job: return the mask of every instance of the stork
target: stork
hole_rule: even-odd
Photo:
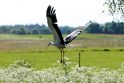
[[[53,35],[54,40],[54,44],[53,42],[49,42],[48,46],[51,45],[52,45],[58,48],[61,52],[61,58],[60,63],[64,63],[63,64],[65,63],[64,58],[64,50],[63,50],[66,46],[67,48],[68,43],[69,43],[77,37],[83,30],[78,29],[74,31],[68,35],[63,39],[61,32],[57,24],[57,20],[55,11],[57,11],[53,8],[55,7],[52,7],[49,5],[46,11],[46,16],[48,25]]]

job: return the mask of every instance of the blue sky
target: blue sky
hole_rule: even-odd
[[[86,24],[86,23],[90,21],[94,21],[97,22],[102,23],[110,21],[112,21],[112,16],[110,16],[106,13],[102,13],[102,12],[105,8],[103,6],[103,2],[106,0],[0,0],[0,25],[9,24],[7,25],[16,24],[36,24],[34,23],[43,24],[47,24],[46,17],[46,9],[49,4],[55,7],[58,21],[58,24],[61,26],[67,26],[65,25],[72,26],[82,26]]]

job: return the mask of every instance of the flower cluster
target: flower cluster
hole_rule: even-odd
[[[83,67],[73,66],[67,67],[60,65],[59,65],[56,67],[47,69],[37,70],[30,68],[30,64],[26,63],[23,61],[17,61],[16,63],[12,64],[7,68],[1,68],[0,71],[0,83],[124,83],[124,64],[121,65],[123,66],[116,70],[112,70],[104,68],[101,69],[93,67]],[[66,66],[69,66],[71,64],[69,62],[69,65],[67,64]]]

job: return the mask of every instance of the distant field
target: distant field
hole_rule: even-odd
[[[52,46],[48,47],[47,46],[48,42],[53,40],[51,35],[10,35],[1,34],[0,37],[0,67],[6,67],[10,64],[17,60],[24,60],[28,61],[37,69],[47,68],[52,67],[55,62],[60,59],[60,53],[58,49]],[[96,34],[81,34],[78,38],[71,43],[70,42],[70,46],[73,46],[64,50],[66,51],[65,55],[70,58],[70,61],[75,62],[77,62],[78,58],[78,54],[80,51],[81,55],[81,65],[84,66],[89,66],[104,67],[117,69],[124,60],[124,35],[114,35]]]
[[[9,35],[1,34],[0,37],[0,50],[3,51],[9,51],[13,50],[14,51],[19,50],[17,51],[22,50],[20,51],[25,50],[23,51],[29,50],[27,51],[34,50],[43,50],[40,48],[42,48],[46,47],[49,41],[53,41],[52,35],[41,35],[43,34],[37,35]],[[123,50],[124,46],[124,35],[113,35],[97,34],[82,34],[71,43],[70,42],[70,46],[74,47],[87,48],[96,48],[94,49],[99,48],[97,49],[106,48],[118,49],[122,48]]]

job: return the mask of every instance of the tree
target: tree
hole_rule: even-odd
[[[104,24],[103,33],[112,34],[112,31],[110,27],[111,27],[110,24],[112,23],[108,22]]]
[[[1,26],[0,28],[0,32],[4,34],[5,32],[5,34],[9,33],[10,29],[9,30],[9,26]],[[10,25],[10,27],[11,27],[11,26]]]
[[[90,25],[86,28],[86,32],[89,33],[102,33],[102,29],[100,25],[101,24],[99,24],[95,22],[90,22]]]
[[[104,4],[104,6],[107,6],[108,8],[108,12],[111,13],[109,14],[113,16],[117,14],[117,13],[122,15],[123,17],[124,15],[124,0],[106,0]]]
[[[50,34],[50,31],[47,29],[43,29],[43,34]]]
[[[17,30],[12,30],[11,33],[13,34],[17,34]]]
[[[118,28],[119,33],[118,31],[119,34],[124,34],[124,23],[123,22],[119,22],[117,26]]]
[[[38,30],[34,30],[33,29],[32,34],[39,34]]]
[[[24,28],[19,28],[21,29],[17,31],[17,34],[22,34],[20,35],[25,34],[26,34],[26,32]]]
[[[118,33],[118,29],[117,24],[116,22],[112,21],[110,26],[110,30],[111,29],[113,34],[117,34]]]

